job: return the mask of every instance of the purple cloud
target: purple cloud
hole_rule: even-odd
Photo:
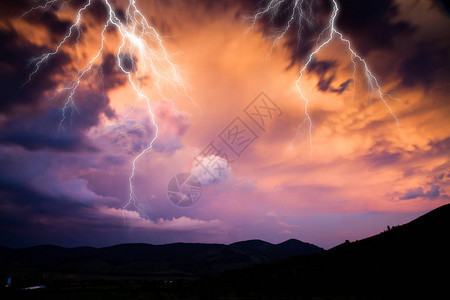
[[[415,189],[408,189],[404,195],[400,197],[400,200],[409,200],[417,198],[422,197],[433,199],[439,198],[440,194],[440,187],[437,185],[433,185],[429,191],[425,192],[424,191],[422,187],[415,188]]]

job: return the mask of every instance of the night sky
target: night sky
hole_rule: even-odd
[[[252,26],[251,17],[268,2],[257,1],[137,1],[137,6],[148,21],[159,33],[168,56],[183,81],[173,83],[166,73],[170,65],[141,57],[129,49],[120,55],[127,72],[132,74],[149,100],[158,126],[158,136],[152,148],[137,160],[133,183],[135,198],[129,205],[129,180],[133,161],[157,134],[144,98],[139,97],[118,65],[117,50],[121,43],[119,32],[112,26],[105,31],[105,44],[102,54],[81,81],[73,97],[73,105],[63,112],[68,90],[100,46],[102,26],[109,16],[104,2],[95,0],[85,11],[78,30],[32,76],[37,56],[54,51],[76,19],[77,12],[87,1],[58,1],[44,9],[28,10],[44,1],[0,1],[0,245],[18,247],[45,244],[68,246],[100,246],[133,242],[153,243],[190,242],[229,243],[241,240],[260,239],[275,243],[294,238],[326,248],[380,232],[387,226],[402,224],[450,201],[450,15],[445,2],[428,0],[341,0],[336,25],[368,65],[386,94],[386,106],[368,85],[360,62],[355,73],[345,42],[334,39],[313,57],[300,82],[301,90],[309,99],[308,111],[312,121],[311,136],[305,115],[305,105],[296,87],[296,81],[332,11],[331,1],[314,1],[311,23],[296,23],[276,42],[275,36],[290,17],[285,7],[272,18],[264,16]],[[203,183],[201,197],[190,207],[179,208],[168,199],[167,190],[169,181],[178,173],[193,173]],[[228,160],[221,159],[225,171],[209,179],[195,160],[211,142],[227,151]],[[249,141],[234,149],[224,144],[229,127],[243,122],[251,132]],[[262,96],[273,108],[271,118],[253,120],[249,111]],[[126,1],[110,1],[119,19],[126,21]],[[162,70],[161,77],[149,71],[153,62]],[[147,36],[150,46],[158,43]]]

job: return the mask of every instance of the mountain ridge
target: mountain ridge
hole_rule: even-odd
[[[64,246],[53,244],[41,244],[29,246],[21,247],[12,247],[0,245],[0,249],[4,248],[7,249],[20,250],[34,248],[47,247],[51,247],[67,249],[79,249],[84,248],[97,249],[101,249],[108,248],[125,245],[135,245],[158,246],[164,246],[181,244],[182,245],[188,244],[191,245],[221,245],[230,246],[235,244],[253,242],[260,242],[272,245],[279,245],[291,241],[299,242],[316,246],[314,244],[302,241],[294,238],[290,238],[282,242],[277,243],[273,243],[269,242],[259,239],[241,240],[227,244],[225,243],[211,243],[189,242],[175,242],[163,244],[156,244],[136,242],[137,243],[123,243],[97,247],[95,246]],[[317,246],[322,249],[323,247]]]
[[[132,243],[120,244],[104,247],[64,247],[53,245],[40,245],[17,249],[5,247],[0,247],[0,269],[3,273],[26,272],[30,270],[45,272],[56,272],[61,273],[117,275],[163,276],[199,277],[207,274],[211,275],[218,274],[226,270],[245,267],[295,255],[308,254],[324,251],[324,249],[314,245],[297,240],[286,245],[282,243],[274,244],[262,241],[257,243],[265,245],[264,249],[254,245],[255,240],[235,242],[228,245],[216,243],[174,243],[159,245],[155,245],[143,243]]]

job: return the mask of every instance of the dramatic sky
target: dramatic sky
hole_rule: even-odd
[[[0,245],[19,247],[48,243],[66,246],[101,246],[129,242],[161,243],[178,242],[208,242],[229,243],[241,240],[260,239],[275,243],[294,238],[328,248],[347,240],[360,239],[383,230],[386,226],[402,224],[450,201],[450,24],[449,11],[444,2],[427,0],[342,0],[336,24],[379,81],[387,103],[399,120],[398,124],[388,108],[368,86],[362,64],[358,63],[356,73],[346,45],[335,38],[315,56],[298,84],[309,101],[308,111],[312,121],[311,136],[305,113],[305,104],[296,87],[296,81],[331,13],[330,1],[320,1],[311,9],[315,18],[299,27],[297,23],[278,41],[273,38],[290,17],[283,9],[272,20],[264,16],[253,25],[249,18],[267,1],[137,1],[137,5],[149,23],[159,32],[168,56],[183,81],[174,83],[149,71],[153,62],[132,52],[121,55],[125,65],[149,100],[158,125],[158,136],[153,147],[136,161],[136,171],[132,180],[135,196],[129,206],[129,182],[133,159],[145,149],[156,133],[145,99],[137,95],[124,73],[118,68],[116,55],[121,42],[118,30],[111,26],[105,32],[104,51],[81,81],[73,97],[73,105],[63,111],[69,88],[100,46],[102,26],[108,16],[103,1],[94,1],[93,6],[83,12],[79,27],[55,55],[51,56],[28,81],[37,61],[32,59],[55,50],[77,17],[78,11],[87,1],[56,1],[52,7],[24,12],[45,2],[11,0],[0,3]],[[193,173],[203,182],[201,197],[193,206],[181,208],[168,201],[167,189],[171,178],[180,173]],[[247,126],[250,140],[234,153],[223,141],[235,124]],[[272,119],[264,118],[264,126],[260,126],[246,114],[261,98],[272,106]],[[196,163],[195,156],[202,162],[213,159],[226,170],[211,180]],[[227,154],[229,162],[218,156],[201,156],[202,152],[211,142]],[[120,18],[125,22],[124,1],[110,1]],[[157,62],[165,77],[168,66]],[[157,46],[158,42],[148,35],[148,44]]]

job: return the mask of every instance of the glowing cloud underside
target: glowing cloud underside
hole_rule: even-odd
[[[389,95],[382,92],[382,89],[377,79],[370,69],[367,63],[352,47],[351,42],[336,28],[336,19],[339,11],[339,7],[336,1],[332,0],[333,9],[328,22],[326,26],[316,39],[316,45],[314,49],[308,56],[304,65],[300,70],[299,76],[295,83],[299,94],[304,103],[305,122],[308,124],[310,151],[310,159],[312,155],[312,120],[308,111],[308,106],[310,102],[303,92],[300,85],[304,72],[310,65],[315,55],[317,54],[334,39],[337,38],[346,45],[354,67],[353,77],[355,77],[358,62],[362,65],[369,91],[375,93],[385,106],[396,122],[397,128],[399,125],[399,121],[397,117],[386,100]],[[284,25],[274,30],[272,49],[276,45],[278,41],[285,37],[289,30],[293,28],[294,24],[298,24],[297,38],[299,43],[303,40],[302,27],[304,23],[311,25],[314,23],[314,7],[317,3],[313,0],[272,0],[264,7],[256,12],[254,16],[250,18],[251,24],[249,30],[254,28],[257,22],[267,16],[272,22],[280,12],[281,8],[287,5],[288,9],[288,20]]]
[[[82,81],[95,66],[100,64],[104,53],[105,39],[105,34],[108,28],[115,28],[121,39],[121,44],[116,48],[117,68],[127,76],[130,85],[134,90],[139,98],[145,100],[155,133],[149,144],[131,161],[131,173],[128,179],[129,183],[129,198],[123,209],[124,211],[131,206],[135,207],[137,211],[141,212],[133,181],[135,174],[137,161],[152,148],[158,136],[158,127],[149,97],[142,91],[142,78],[149,77],[153,79],[153,83],[163,98],[162,89],[163,83],[172,85],[176,89],[182,89],[186,95],[185,85],[175,65],[170,60],[161,36],[155,28],[146,19],[133,0],[129,0],[125,13],[125,17],[120,20],[109,0],[96,0],[103,2],[107,11],[107,18],[99,35],[100,45],[98,49],[85,66],[79,70],[75,79],[68,85],[57,91],[67,93],[63,107],[59,129],[62,130],[68,109],[72,111],[76,108],[75,95]],[[95,0],[89,0],[77,11],[75,20],[59,43],[52,52],[45,53],[32,60],[34,68],[30,74],[25,85],[35,77],[45,63],[59,52],[67,44],[69,40],[77,35],[77,43],[80,37],[82,21],[87,9],[92,6]],[[53,0],[32,8],[23,14],[23,16],[35,10],[48,10],[59,1]],[[139,65],[131,70],[127,69],[124,57]],[[137,62],[133,61],[136,57]]]

